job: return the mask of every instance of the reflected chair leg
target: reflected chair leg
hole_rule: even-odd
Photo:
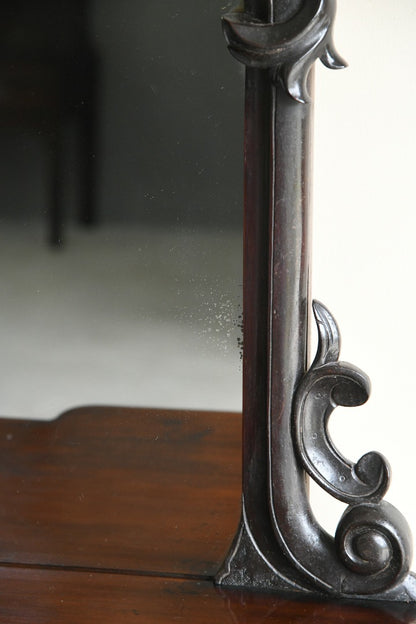
[[[79,222],[86,226],[90,226],[95,225],[97,221],[96,206],[96,129],[97,107],[97,71],[96,62],[92,60],[88,74],[87,85],[87,90],[83,104],[80,110],[79,122],[80,132],[80,179],[81,197],[79,213]]]
[[[49,141],[49,151],[51,162],[51,167],[52,185],[48,216],[49,218],[49,243],[53,246],[60,246],[63,242],[63,172],[63,160],[62,156],[63,148],[62,142],[63,140],[62,123],[58,122],[53,132],[51,133]]]

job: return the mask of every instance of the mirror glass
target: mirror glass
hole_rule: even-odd
[[[69,407],[84,403],[239,410],[241,401],[241,318],[243,69],[231,60],[222,37],[220,15],[228,7],[216,0],[208,3],[67,0],[62,2],[18,0],[2,4],[0,25],[1,207],[0,343],[3,354],[0,390],[1,414],[50,419]]]
[[[66,409],[85,403],[232,410],[241,409],[242,194],[244,69],[227,54],[219,18],[234,2],[103,0],[11,0],[0,7],[0,214],[1,234],[0,257],[0,410],[3,415],[51,419]],[[362,367],[372,378],[373,393],[367,405],[355,410],[337,410],[330,428],[339,449],[353,460],[371,449],[382,451],[392,463],[394,479],[388,497],[416,527],[415,498],[408,495],[409,463],[413,453],[414,320],[415,212],[413,204],[416,127],[414,121],[415,84],[413,63],[416,53],[416,13],[414,1],[339,0],[335,32],[336,47],[351,65],[345,72],[329,72],[318,64],[315,108],[313,296],[323,301],[338,319],[343,339],[342,358]],[[331,531],[340,516],[331,498],[324,495],[316,510]]]

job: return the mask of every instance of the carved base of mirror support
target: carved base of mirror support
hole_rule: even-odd
[[[337,406],[353,407],[363,404],[369,396],[369,380],[363,372],[350,364],[339,361],[339,331],[334,318],[322,304],[314,302],[313,306],[319,337],[317,354],[313,363],[300,382],[294,399],[291,432],[281,431],[297,460],[287,477],[293,484],[291,508],[283,507],[279,518],[270,506],[261,519],[257,518],[254,525],[247,515],[243,497],[241,523],[228,556],[216,578],[218,585],[250,587],[254,589],[290,591],[347,598],[408,602],[416,601],[416,577],[409,573],[412,554],[411,533],[406,521],[397,509],[382,499],[389,485],[390,469],[385,457],[375,452],[367,453],[355,464],[346,459],[333,444],[328,431],[328,419]],[[314,517],[309,504],[305,477],[306,473],[331,495],[349,505],[341,518],[334,538],[324,531]],[[254,533],[260,523],[264,528],[260,541]],[[279,484],[273,484],[275,497],[279,502]]]
[[[342,587],[336,587],[343,582],[334,578],[335,586],[325,590],[319,589],[320,580],[316,577],[316,585],[301,576],[294,565],[289,573],[287,560],[278,547],[274,546],[273,565],[260,550],[251,533],[246,518],[241,520],[236,537],[228,556],[221,569],[216,576],[216,583],[222,587],[250,589],[254,591],[274,592],[296,596],[302,596],[323,599],[339,599],[356,601],[377,602],[416,603],[416,577],[413,573],[409,573],[402,582],[395,586],[382,592],[357,594],[344,593]],[[274,567],[275,561],[281,559],[281,567]],[[365,580],[361,579],[362,585],[365,591]],[[323,561],[320,565],[325,566],[327,562]]]

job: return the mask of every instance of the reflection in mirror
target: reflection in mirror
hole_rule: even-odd
[[[0,414],[50,419],[69,407],[85,403],[225,409],[240,409],[241,364],[238,345],[241,317],[241,264],[243,68],[229,57],[218,19],[234,2],[138,2],[134,0],[49,0],[9,0],[0,7],[0,184],[1,191],[0,300]],[[415,338],[410,329],[414,324],[414,238],[416,214],[413,207],[416,81],[411,78],[410,61],[416,54],[414,1],[352,0],[338,2],[336,42],[351,68],[338,74],[317,68],[316,108],[313,296],[326,302],[343,328],[343,359],[358,363],[372,378],[373,394],[361,409],[335,415],[331,431],[339,447],[354,459],[369,449],[381,450],[391,461],[394,477],[388,497],[416,527],[416,500],[408,492],[409,461],[414,453],[412,425]],[[329,496],[315,495],[320,520],[331,532],[341,515]],[[93,102],[95,89],[94,123],[80,132],[80,114]],[[57,84],[67,94],[65,116],[58,106]],[[96,143],[82,150],[90,131]],[[62,153],[58,161],[56,149],[59,136]],[[87,172],[96,177],[86,185]],[[53,176],[61,165],[60,180]]]
[[[63,2],[16,0],[2,4],[0,24],[0,139],[2,204],[0,210],[2,241],[0,250],[1,278],[0,340],[2,355],[0,406],[2,415],[51,418],[66,408],[85,403],[228,409],[240,410],[241,368],[239,348],[241,317],[241,274],[243,70],[235,66],[223,43],[219,17],[225,8],[223,3],[138,3],[133,0],[67,1]]]

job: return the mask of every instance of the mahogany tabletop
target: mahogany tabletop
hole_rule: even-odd
[[[231,543],[239,521],[241,484],[241,414],[107,407],[83,407],[68,412],[52,422],[0,419],[0,584],[0,623],[131,623],[163,624],[167,622],[254,624],[268,622],[277,624],[296,623],[416,623],[416,609],[405,605],[355,605],[330,602],[300,601],[281,595],[223,590],[214,586],[213,579]]]

